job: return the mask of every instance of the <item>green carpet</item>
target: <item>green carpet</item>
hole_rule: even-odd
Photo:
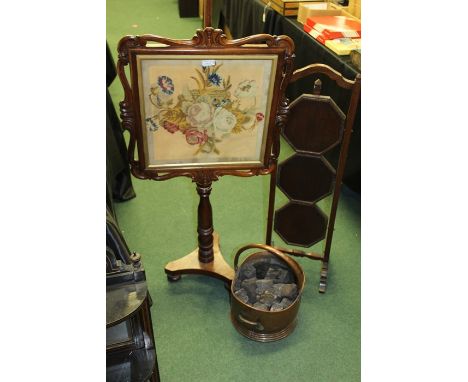
[[[328,292],[324,296],[318,293],[320,262],[297,258],[306,273],[306,284],[298,318],[298,326],[292,335],[278,342],[263,344],[246,339],[236,332],[229,319],[229,301],[223,283],[214,279],[193,275],[185,276],[177,283],[168,283],[164,271],[165,264],[189,253],[196,247],[196,213],[198,202],[195,186],[189,179],[182,178],[161,182],[133,180],[137,197],[130,201],[116,205],[118,220],[130,249],[142,254],[150,291],[154,302],[152,310],[158,360],[162,381],[244,381],[248,380],[285,381],[338,381],[351,382],[360,380],[360,197],[346,189],[342,194],[338,211],[332,249]],[[222,252],[228,263],[232,264],[236,249],[245,244],[264,241],[266,222],[269,176],[249,178],[224,177],[214,183],[211,200],[213,207],[215,229],[219,232]],[[198,18],[178,18],[177,0],[107,0],[107,40],[116,60],[116,47],[120,38],[128,34],[157,34],[175,38],[190,38],[201,24]],[[124,96],[120,83],[116,78],[110,89],[116,108]],[[291,149],[282,141],[281,160],[291,154]],[[276,204],[277,209],[287,201],[278,189]],[[286,246],[275,233],[272,240],[279,246]],[[321,251],[322,243],[313,249]],[[324,201],[320,205],[324,207],[329,203]]]

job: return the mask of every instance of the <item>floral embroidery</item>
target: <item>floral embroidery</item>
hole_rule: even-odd
[[[150,131],[157,131],[157,130],[159,127],[155,121],[154,122],[154,117],[148,117],[150,118],[146,118],[146,120],[145,120]]]
[[[160,125],[169,133],[174,134],[179,131],[184,135],[188,145],[199,145],[194,155],[202,153],[210,153],[221,154],[216,145],[232,134],[240,134],[244,131],[253,129],[264,120],[264,114],[258,111],[256,104],[257,86],[255,80],[246,79],[238,83],[236,89],[232,92],[232,86],[230,76],[221,76],[218,72],[222,64],[212,66],[202,66],[201,69],[195,68],[195,75],[190,78],[196,83],[196,88],[192,89],[186,84],[180,84],[182,90],[178,96],[174,97],[175,85],[172,79],[166,75],[158,76],[157,82],[150,87],[149,101],[156,107],[156,114],[145,119],[149,130],[155,132]]]
[[[222,80],[222,79],[217,73],[213,73],[208,76],[208,81],[212,84],[216,86],[219,86]]]
[[[234,93],[236,97],[241,98],[250,97],[255,96],[256,89],[256,85],[254,80],[246,80],[239,83],[238,87]]]
[[[212,121],[213,115],[213,109],[208,103],[204,102],[198,102],[189,106],[187,110],[187,115],[186,119],[189,124],[194,127],[202,127],[208,124]]]
[[[179,126],[176,124],[168,121],[164,121],[163,124],[163,128],[170,132],[170,133],[174,133],[179,130]]]
[[[185,132],[185,134],[187,143],[191,144],[192,145],[199,144],[201,145],[208,141],[208,136],[205,129],[203,133],[195,129],[190,129]]]
[[[212,105],[215,107],[223,107],[230,103],[231,101],[228,99],[222,99],[214,98],[212,102]]]
[[[150,100],[155,106],[160,107],[164,106],[169,105],[173,102],[171,97],[174,92],[174,86],[172,81],[169,77],[165,76],[159,76],[157,82],[151,86],[151,92],[149,96]]]
[[[213,119],[213,125],[215,132],[228,133],[233,129],[236,124],[237,120],[234,114],[223,108],[216,108]]]
[[[174,87],[172,79],[166,76],[159,76],[158,78],[158,82],[157,82],[159,86],[163,92],[169,95],[172,95],[174,92]]]

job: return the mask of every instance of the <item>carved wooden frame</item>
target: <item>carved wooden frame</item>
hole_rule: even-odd
[[[275,170],[279,151],[279,125],[285,116],[286,110],[281,102],[284,96],[284,92],[292,73],[294,44],[288,36],[273,36],[265,34],[261,34],[235,40],[228,40],[222,30],[207,27],[196,31],[196,35],[190,40],[176,40],[154,35],[128,36],[121,39],[118,46],[118,54],[117,71],[124,90],[125,98],[120,104],[122,123],[123,128],[129,131],[130,135],[128,150],[129,161],[133,175],[138,178],[143,179],[165,180],[178,176],[184,176],[192,178],[195,182],[204,184],[216,180],[222,175],[249,176],[269,174]],[[201,55],[227,55],[234,56],[277,55],[277,69],[274,77],[273,92],[269,119],[265,126],[267,134],[263,160],[261,165],[240,165],[235,163],[218,168],[214,165],[161,169],[148,168],[145,164],[144,144],[142,131],[145,127],[141,122],[139,97],[137,88],[138,78],[136,67],[136,56],[141,55],[173,54],[197,57]],[[130,83],[127,77],[125,71],[127,64],[130,69]],[[157,43],[164,46],[153,46]]]

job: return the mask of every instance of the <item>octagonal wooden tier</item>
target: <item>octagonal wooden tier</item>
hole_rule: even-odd
[[[276,211],[275,216],[274,229],[287,244],[305,247],[309,247],[324,239],[326,235],[328,220],[327,216],[314,204],[304,204],[292,201]]]
[[[283,136],[291,145],[296,153],[279,165],[277,185],[290,200],[298,203],[289,203],[275,213],[274,229],[286,243],[304,247],[309,247],[326,238],[328,217],[314,204],[333,192],[336,175],[336,171],[323,155],[341,142],[346,116],[331,98],[315,94],[303,94],[291,103],[289,118],[283,129]]]
[[[309,202],[314,203],[324,198],[332,193],[335,177],[335,171],[325,158],[301,154],[295,154],[279,165],[277,185],[290,200]]]
[[[303,94],[291,103],[288,121],[283,130],[283,136],[294,149],[297,152],[302,152],[321,155],[338,145],[341,140],[343,130],[346,116],[331,98],[318,95]]]

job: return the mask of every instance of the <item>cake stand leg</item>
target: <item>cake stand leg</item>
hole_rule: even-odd
[[[325,293],[327,288],[328,276],[328,262],[324,261],[322,263],[322,267],[320,273],[319,293]]]

